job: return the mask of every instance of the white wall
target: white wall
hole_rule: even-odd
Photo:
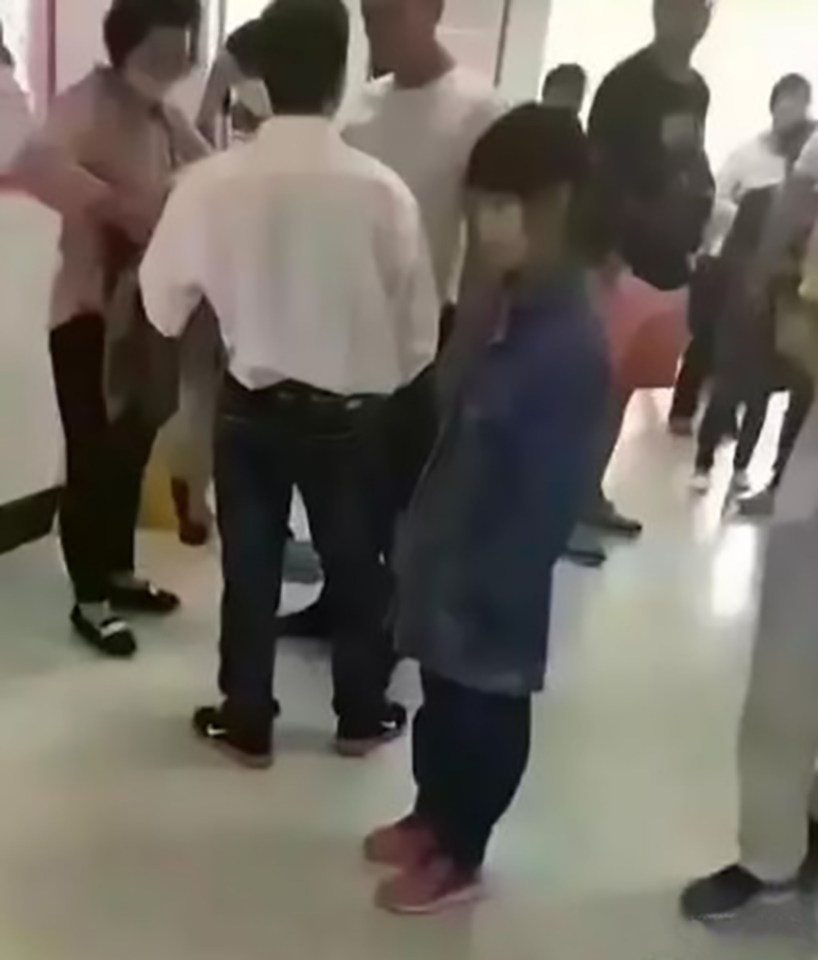
[[[530,100],[538,96],[542,71],[543,52],[549,27],[553,3],[572,4],[580,0],[510,0],[511,6],[500,87],[504,95],[512,102]],[[614,7],[626,0],[594,0],[599,5]]]
[[[30,199],[6,193],[0,195],[0,300],[3,304],[3,321],[0,325],[0,465],[0,505],[55,486],[61,474],[62,435],[56,407],[48,350],[48,323],[51,285],[57,262],[59,217]]]

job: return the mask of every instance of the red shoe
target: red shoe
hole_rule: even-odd
[[[410,815],[397,822],[375,831],[367,837],[364,843],[364,856],[368,863],[407,870],[413,869],[433,858],[438,851],[438,844],[431,830],[414,815]]]
[[[464,871],[447,858],[437,858],[428,861],[424,864],[380,885],[375,898],[377,906],[391,913],[403,915],[428,915],[440,913],[453,908],[474,903],[481,899],[483,891],[479,872]]]

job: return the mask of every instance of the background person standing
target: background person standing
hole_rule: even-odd
[[[451,330],[464,257],[465,221],[463,181],[472,147],[504,109],[495,90],[484,80],[458,65],[437,36],[444,7],[444,0],[362,0],[362,9],[375,72],[379,77],[366,88],[344,134],[348,143],[387,165],[405,182],[417,200],[428,240],[440,303],[447,304],[440,319],[440,340],[444,341]],[[390,553],[397,519],[407,507],[434,440],[437,426],[433,380],[430,369],[393,398],[386,413],[382,441],[382,463],[376,487],[376,521],[383,553]],[[300,613],[284,618],[282,629],[287,636],[331,636],[333,585],[328,581],[320,601]]]
[[[690,326],[692,336],[679,373],[670,416],[671,433],[682,436],[691,436],[703,386],[713,373],[717,332],[724,299],[725,271],[719,257],[743,199],[750,192],[782,184],[793,168],[814,127],[811,115],[812,89],[807,79],[798,74],[788,74],[777,81],[770,95],[771,127],[734,151],[728,158],[717,179],[715,205],[704,248],[691,283]]]
[[[135,269],[158,219],[177,169],[207,153],[207,147],[179,111],[164,101],[169,91],[192,67],[201,14],[199,0],[114,0],[104,22],[104,37],[111,66],[97,68],[53,102],[44,127],[33,136],[15,162],[15,173],[30,192],[63,215],[62,265],[55,282],[50,349],[59,408],[66,438],[67,473],[60,510],[61,543],[77,601],[70,618],[76,630],[93,648],[112,657],[130,657],[137,647],[128,625],[112,612],[112,607],[164,615],[177,609],[179,598],[134,575],[135,532],[143,477],[158,427],[146,420],[120,391],[119,373],[112,373],[112,328],[131,329],[139,322]]]
[[[676,291],[689,285],[694,254],[700,247],[713,205],[714,182],[703,144],[710,99],[708,85],[692,65],[693,54],[708,29],[714,5],[713,0],[654,0],[654,38],[652,43],[620,64],[605,78],[594,101],[588,131],[613,203],[617,241],[621,254],[635,275],[659,290]],[[641,524],[621,516],[602,494],[602,476],[596,506],[589,509],[589,522],[602,531],[631,536],[641,533]],[[607,445],[611,430],[617,436],[625,412],[614,400],[600,442]]]
[[[214,308],[229,363],[216,426],[216,490],[224,576],[219,679],[224,704],[197,711],[193,723],[199,736],[250,766],[268,766],[272,759],[272,726],[279,709],[273,695],[277,616],[291,498],[296,484],[313,519],[317,546],[337,594],[333,672],[338,752],[360,757],[403,731],[406,711],[385,699],[393,658],[384,625],[388,600],[387,573],[373,537],[366,479],[370,432],[386,397],[430,363],[436,349],[438,304],[419,212],[412,194],[390,169],[344,143],[332,122],[344,89],[350,24],[343,0],[277,0],[263,19],[260,66],[275,113],[251,142],[199,164],[173,193],[142,265],[141,277],[147,314],[160,333],[175,338],[185,329],[192,307],[204,297]]]

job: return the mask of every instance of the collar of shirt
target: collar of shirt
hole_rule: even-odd
[[[325,116],[285,115],[277,115],[268,120],[260,127],[255,141],[262,146],[269,146],[279,151],[284,145],[290,150],[307,151],[328,143],[341,143],[340,133],[333,120]]]

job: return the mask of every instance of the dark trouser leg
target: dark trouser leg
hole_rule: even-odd
[[[109,553],[108,560],[109,574],[128,573],[133,572],[135,567],[135,538],[144,476],[152,451],[157,431],[134,414],[125,414],[110,427],[111,473],[111,489],[109,495],[111,499],[110,524],[107,540]]]
[[[729,430],[735,416],[736,404],[732,389],[727,385],[716,382],[708,406],[699,429],[696,470],[708,472],[712,470],[718,445]]]
[[[609,511],[610,507],[604,495],[603,484],[610,463],[617,446],[628,406],[628,398],[620,389],[613,389],[605,411],[604,418],[599,427],[595,442],[595,454],[593,474],[593,482],[585,512],[585,519],[592,521]]]
[[[695,333],[685,353],[676,383],[670,415],[672,420],[693,420],[698,410],[702,389],[712,373],[713,357],[712,337],[706,329]]]
[[[107,599],[109,573],[107,536],[115,510],[114,482],[111,472],[110,432],[103,393],[103,372],[105,341],[104,319],[96,314],[79,315],[51,333],[50,348],[57,397],[66,443],[66,479],[60,505],[60,535],[66,563],[78,603],[98,603]]]
[[[372,735],[384,713],[385,694],[392,663],[391,645],[385,626],[389,592],[388,576],[375,539],[369,502],[366,465],[370,449],[369,430],[378,413],[368,410],[349,412],[340,404],[314,404],[310,407],[310,437],[300,452],[296,480],[314,524],[313,533],[332,592],[336,633],[333,655],[334,706],[339,719],[339,732],[344,738],[362,739]]]
[[[811,376],[790,362],[787,374],[790,395],[788,407],[785,416],[779,441],[777,457],[773,472],[773,488],[779,487],[801,432],[815,400],[815,388]]]
[[[376,520],[378,544],[383,556],[388,558],[392,554],[397,526],[401,517],[409,506],[434,445],[437,432],[437,414],[433,372],[430,368],[411,384],[399,391],[387,402],[382,419],[382,427],[375,441],[378,447],[374,468],[376,489],[374,498],[378,512]]]
[[[275,621],[281,590],[283,557],[292,489],[292,467],[295,450],[291,424],[286,421],[286,415],[257,403],[253,396],[233,383],[226,385],[216,426],[215,477],[224,582],[222,605],[220,687],[226,699],[227,711],[238,725],[271,723],[275,710],[272,691],[275,656]]]
[[[531,697],[514,697],[481,693],[423,671],[424,703],[415,721],[414,736],[414,770],[418,788],[416,814],[432,827],[443,849],[460,868],[469,871],[480,870],[494,829],[507,811],[517,792],[528,763],[531,733]]]
[[[744,416],[742,418],[734,460],[734,470],[739,471],[746,471],[749,467],[763,430],[769,406],[770,394],[766,387],[753,392],[746,400]]]
[[[705,257],[700,260],[690,286],[689,311],[689,322],[692,338],[684,356],[677,381],[670,415],[671,419],[693,420],[698,410],[702,389],[713,373],[715,344],[715,321],[722,307],[723,285],[723,266],[717,258]]]

